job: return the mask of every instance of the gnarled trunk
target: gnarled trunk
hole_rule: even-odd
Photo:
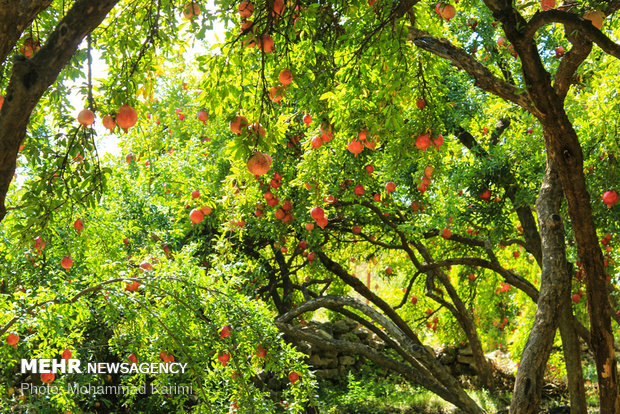
[[[521,414],[537,413],[540,401],[546,365],[551,351],[561,311],[570,311],[565,300],[569,296],[571,278],[567,268],[563,222],[560,215],[560,209],[563,198],[561,186],[557,174],[552,164],[548,162],[546,172],[536,205],[537,209],[542,245],[542,264],[541,287],[534,323],[520,361],[510,412]]]

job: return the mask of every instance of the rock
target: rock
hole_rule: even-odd
[[[332,325],[334,334],[342,334],[350,331],[351,330],[345,320],[338,320]]]
[[[350,329],[349,330],[355,329],[359,324],[355,321],[351,319],[347,318],[345,318],[344,321],[346,322]]]
[[[338,356],[338,352],[330,351],[326,351],[322,353],[322,354],[324,358],[337,358]]]
[[[321,324],[320,325],[320,329],[321,329],[327,332],[331,335],[333,336],[333,324],[330,322],[326,322]]]
[[[442,354],[441,353],[439,360],[442,364],[447,365],[453,364],[456,358],[455,354],[451,352],[446,352]]]
[[[338,376],[339,374],[338,369],[323,369],[321,370],[317,370],[316,372],[316,376],[323,379],[332,379]]]
[[[458,355],[457,358],[457,362],[461,364],[469,365],[470,366],[475,367],[474,359],[473,356],[462,355]]]
[[[361,342],[360,338],[351,332],[347,332],[341,336],[340,336],[339,340],[340,339],[355,343],[359,343]]]
[[[367,340],[370,336],[370,332],[364,329],[358,328],[350,332],[352,333],[362,340]]]
[[[339,359],[339,363],[342,365],[353,365],[356,363],[356,359],[355,358],[351,356],[346,355],[344,356],[340,356]]]
[[[382,350],[384,347],[385,346],[383,342],[372,340],[371,339],[368,343],[369,346],[378,350]]]
[[[338,360],[337,358],[325,359],[322,358],[321,361],[324,367],[325,366],[327,368],[337,368],[338,366]]]
[[[425,345],[425,347],[429,353],[433,356],[437,355],[436,354],[435,351],[431,346],[427,345]]]
[[[308,360],[308,364],[315,367],[319,367],[323,365],[320,356],[317,354],[313,354]]]
[[[469,345],[464,348],[458,350],[458,353],[461,355],[473,355],[473,353],[470,346]]]
[[[333,336],[329,333],[323,329],[317,329],[316,328],[315,333],[324,338],[329,339],[333,339]]]

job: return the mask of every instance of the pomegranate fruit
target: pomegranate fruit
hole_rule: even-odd
[[[540,3],[540,5],[543,11],[549,10],[555,8],[556,2],[555,0],[541,0]]]
[[[293,384],[299,380],[300,374],[296,373],[298,372],[292,371],[294,372],[289,373],[288,377],[291,383],[292,384]]]
[[[347,149],[356,156],[363,151],[364,145],[360,140],[354,139],[347,145]]]
[[[116,117],[116,123],[126,132],[137,123],[137,111],[129,105],[125,104],[118,109]]]
[[[323,141],[320,136],[316,136],[311,140],[311,144],[314,149],[317,149],[321,147],[323,143]]]
[[[282,85],[288,85],[292,83],[293,79],[293,75],[291,71],[287,68],[285,68],[280,71],[278,79]]]
[[[205,124],[207,123],[208,119],[208,113],[204,110],[200,110],[197,115],[197,119]]]
[[[271,167],[272,161],[271,157],[264,153],[256,152],[247,160],[246,166],[249,172],[257,176],[261,176],[268,172]]]
[[[65,256],[61,261],[61,265],[65,270],[69,270],[73,265],[73,261],[71,257],[67,256]]]
[[[76,219],[73,225],[78,234],[84,229],[84,226],[82,220],[78,218],[79,219]]]
[[[105,115],[102,119],[102,123],[104,127],[112,132],[116,126],[116,122],[112,116],[108,114],[109,115]]]
[[[186,4],[183,8],[183,13],[184,17],[188,20],[192,20],[196,17],[200,15],[200,9],[199,5],[195,2],[191,2]]]
[[[231,336],[232,329],[230,325],[227,325],[223,327],[222,328],[219,335],[220,335],[220,338],[223,339],[227,338]]]
[[[244,116],[240,115],[236,115],[231,121],[229,126],[231,131],[239,136],[245,128],[249,125],[248,121]]]
[[[324,210],[320,207],[313,207],[310,211],[310,213],[311,217],[315,220],[319,220],[319,219],[324,217]]]
[[[606,204],[608,208],[610,208],[616,204],[617,204],[619,200],[619,196],[617,192],[615,190],[611,190],[603,193],[602,199],[605,204]]]
[[[204,217],[204,214],[201,210],[197,209],[192,209],[189,216],[191,221],[193,224],[197,224],[203,221]]]
[[[85,126],[89,126],[93,124],[94,122],[94,113],[89,109],[84,109],[79,112],[79,113],[77,117],[78,122],[82,125]]]
[[[431,141],[429,135],[425,134],[420,134],[415,140],[415,144],[417,148],[424,151],[431,146]]]
[[[274,0],[273,7],[273,13],[274,17],[278,17],[282,15],[284,8],[285,5],[284,0]]]
[[[11,333],[7,336],[6,341],[7,344],[15,347],[16,345],[19,341],[19,336]]]
[[[251,2],[247,1],[243,1],[238,5],[238,10],[242,18],[248,18],[252,15],[254,10],[254,6]]]
[[[272,53],[274,50],[274,41],[272,37],[268,35],[263,35],[260,40],[260,45],[259,45],[262,51],[266,53]]]
[[[448,21],[455,17],[456,13],[456,9],[453,5],[449,4],[447,4],[440,8],[440,16]]]

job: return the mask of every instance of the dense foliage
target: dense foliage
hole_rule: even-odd
[[[585,295],[595,290],[579,249],[581,229],[572,206],[562,195],[552,198],[562,240],[550,246],[541,217],[547,171],[553,169],[551,137],[555,132],[540,113],[527,70],[531,56],[506,39],[510,21],[495,2],[458,2],[454,18],[448,5],[425,2],[218,2],[214,9],[201,2],[121,2],[82,44],[31,113],[0,232],[0,331],[5,344],[0,349],[3,372],[0,403],[16,412],[93,412],[103,410],[141,412],[302,412],[310,407],[327,410],[313,373],[294,346],[302,342],[352,351],[472,413],[487,408],[444,372],[423,345],[472,347],[483,386],[493,389],[493,371],[483,354],[500,348],[518,363],[524,350],[538,341],[533,333],[549,294],[543,283],[565,289],[556,298],[581,339],[598,353],[596,328],[589,337],[593,303]],[[617,204],[620,101],[615,90],[619,71],[617,3],[578,2],[557,10],[545,0],[542,14],[539,3],[516,3],[512,8],[529,21],[551,19],[533,35],[542,66],[560,94],[566,82],[562,106],[582,148],[585,181],[604,269],[610,314],[617,320],[620,209]],[[64,351],[85,362],[175,361],[189,364],[184,375],[57,375],[53,378],[18,373],[20,358],[65,358]],[[345,317],[354,318],[387,344],[384,352],[319,337],[305,328],[308,320]],[[187,386],[193,392],[144,395],[76,395],[65,390],[73,384]],[[20,57],[34,40],[42,44],[72,5],[53,1],[36,19],[10,54]],[[556,313],[542,364],[547,379],[566,381],[567,339],[559,335]],[[68,95],[73,88],[96,117],[94,126],[80,125]],[[58,385],[63,391],[55,395],[19,393],[20,383]],[[608,13],[601,32],[579,17],[593,8]],[[105,79],[90,80],[91,56],[108,70]],[[7,57],[1,69],[0,92],[9,88],[12,66]],[[545,260],[562,245],[561,266],[550,269]],[[596,383],[597,371],[588,365],[579,383]],[[135,126],[120,111],[124,103],[138,111]],[[119,150],[104,155],[96,149],[114,142]],[[577,60],[587,41],[601,45]],[[563,285],[553,278],[553,270],[570,274]],[[118,123],[108,131],[103,119],[108,114]],[[591,385],[584,392],[596,400],[597,390]],[[213,24],[222,29],[208,42]]]

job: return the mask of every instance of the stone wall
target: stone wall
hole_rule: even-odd
[[[297,344],[297,348],[308,356],[306,361],[316,373],[318,378],[327,379],[335,379],[346,376],[348,371],[360,369],[364,363],[363,357],[341,353],[331,350],[322,349],[303,341]],[[310,321],[303,329],[328,339],[338,339],[367,345],[380,351],[385,348],[385,344],[377,335],[363,327],[356,322],[349,319],[344,319],[333,322],[321,322]],[[475,376],[477,371],[473,359],[472,352],[469,347],[459,348],[445,348],[438,351],[428,347],[449,370],[454,376]]]

